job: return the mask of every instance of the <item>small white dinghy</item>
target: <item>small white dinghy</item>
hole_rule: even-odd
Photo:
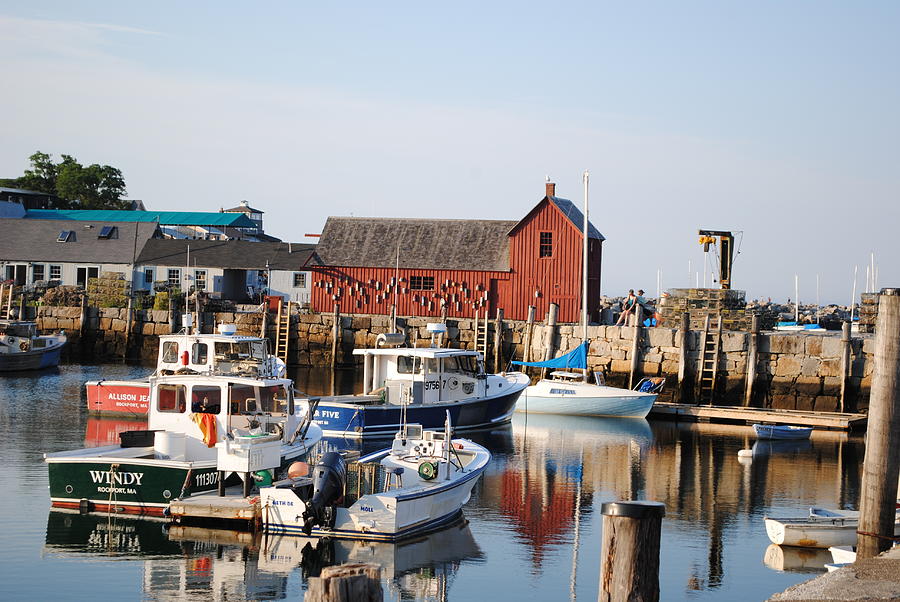
[[[767,534],[773,543],[780,545],[821,548],[829,548],[833,546],[852,546],[856,544],[859,512],[848,510],[832,510],[816,507],[810,507],[808,516],[804,517],[781,518],[769,517],[764,518]],[[895,522],[894,535],[900,534],[900,523]]]
[[[312,471],[312,476],[287,479],[260,490],[264,529],[269,532],[382,541],[395,541],[436,530],[450,524],[460,516],[462,507],[470,498],[472,489],[491,458],[490,451],[466,439],[451,439],[449,416],[443,432],[425,431],[417,424],[403,425],[389,448],[367,455],[349,466],[338,452],[329,452],[323,455]]]
[[[791,425],[761,424],[753,424],[753,428],[757,437],[761,439],[786,440],[799,440],[808,439],[813,429],[810,427],[804,427]]]

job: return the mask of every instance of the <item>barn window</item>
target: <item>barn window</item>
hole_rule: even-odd
[[[306,272],[293,272],[293,288],[306,288]]]
[[[552,232],[540,232],[539,257],[552,257],[552,249],[553,245],[552,236]]]
[[[433,290],[434,288],[435,280],[433,276],[410,276],[410,288],[413,290]]]

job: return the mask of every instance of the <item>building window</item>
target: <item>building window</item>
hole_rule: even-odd
[[[194,282],[195,290],[201,291],[205,291],[207,286],[207,270],[194,270]]]
[[[410,276],[410,289],[415,290],[434,290],[434,276]]]
[[[173,287],[180,288],[181,284],[181,269],[168,269],[168,283]]]
[[[71,230],[63,230],[58,234],[57,242],[67,242],[75,240],[75,232]]]
[[[144,268],[144,282],[147,287],[152,287],[154,280],[154,270],[151,268]]]
[[[50,265],[49,270],[49,280],[61,280],[61,265]]]
[[[293,288],[306,288],[306,273],[302,272],[293,272]]]
[[[552,257],[552,249],[553,245],[552,236],[552,232],[540,232],[539,257]]]
[[[45,274],[45,268],[44,264],[34,264],[33,266],[32,279],[32,283],[36,282],[40,280],[44,280]]]

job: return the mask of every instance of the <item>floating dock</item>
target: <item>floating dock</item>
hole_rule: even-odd
[[[256,525],[261,518],[261,510],[258,494],[244,497],[240,487],[229,487],[224,496],[219,496],[215,491],[198,494],[182,499],[173,500],[169,505],[169,515],[173,520],[178,521],[194,519],[219,521],[223,520],[234,521],[242,521]]]
[[[761,423],[809,426],[818,429],[851,431],[865,428],[868,415],[856,413],[819,412],[762,408],[682,404],[665,402],[656,402],[647,418],[665,419],[678,421],[709,422],[748,424]]]

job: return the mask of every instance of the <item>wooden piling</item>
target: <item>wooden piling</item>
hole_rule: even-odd
[[[687,398],[687,388],[688,384],[686,378],[689,334],[690,328],[690,321],[688,312],[681,313],[681,319],[677,335],[677,344],[679,351],[678,386],[676,391],[677,397],[677,401],[680,402]]]
[[[129,296],[127,305],[125,325],[125,337],[123,354],[123,358],[127,358],[133,325],[133,298]]]
[[[332,336],[332,347],[331,351],[332,361],[332,366],[337,366],[337,354],[338,342],[340,334],[340,306],[336,302],[334,305],[334,320]]]
[[[372,564],[344,564],[322,568],[320,577],[310,577],[308,581],[308,588],[304,598],[307,602],[383,602],[383,592],[380,581],[380,567]]]
[[[636,302],[634,313],[635,325],[633,335],[633,340],[629,378],[629,389],[634,387],[634,380],[639,371],[640,353],[640,344],[642,332],[642,306]]]
[[[536,307],[530,304],[528,311],[528,315],[526,324],[525,341],[525,346],[523,352],[523,361],[527,362],[530,361],[534,323],[536,311]]]
[[[747,358],[744,407],[750,407],[752,402],[753,389],[756,377],[758,346],[759,330],[759,315],[753,314],[751,318],[751,326]]]
[[[79,337],[82,342],[84,337],[87,326],[87,315],[88,311],[87,304],[87,297],[85,294],[81,299],[81,308],[79,320]]]
[[[548,361],[554,356],[555,350],[558,312],[559,306],[555,303],[551,303],[549,307],[547,322],[547,328],[544,357],[542,361]],[[547,368],[541,368],[541,378],[546,378]]]
[[[897,485],[900,472],[900,288],[882,289],[879,296],[874,345],[874,368],[870,396],[866,442],[862,481],[860,492],[861,497],[857,547],[857,558],[862,559],[874,557],[891,547],[894,530]]]
[[[850,373],[851,345],[851,321],[846,321],[842,324],[841,347],[841,377],[840,400],[840,412],[845,412],[847,398]]]
[[[493,372],[499,372],[503,369],[502,362],[503,319],[504,315],[504,310],[498,307],[496,315],[494,338],[494,361]]]
[[[645,501],[606,502],[600,507],[603,517],[599,601],[608,602],[629,600],[648,602],[659,600],[659,567],[661,523],[665,513],[665,505],[659,502]]]

